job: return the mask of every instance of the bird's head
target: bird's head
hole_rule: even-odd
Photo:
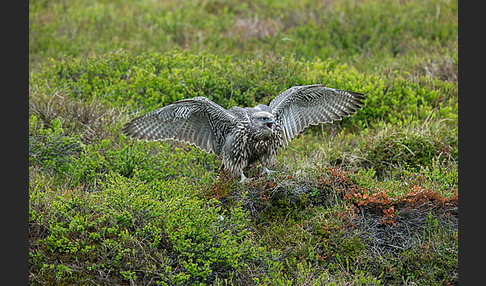
[[[264,134],[269,135],[270,135],[274,132],[276,123],[274,115],[272,113],[264,111],[260,111],[255,113],[254,113],[252,117],[252,121],[256,128]]]

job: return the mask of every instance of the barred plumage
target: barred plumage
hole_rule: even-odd
[[[288,145],[292,139],[310,125],[316,125],[322,123],[329,123],[350,115],[363,107],[365,96],[359,93],[329,88],[322,85],[317,85],[295,86],[286,90],[278,96],[267,105],[259,104],[253,108],[247,107],[234,107],[228,110],[218,105],[205,97],[199,97],[181,100],[132,120],[124,128],[124,133],[130,137],[152,141],[171,139],[192,144],[207,152],[212,152],[222,159],[223,167],[232,177],[240,176],[244,179],[243,169],[248,165],[260,162],[265,168],[271,163],[279,148]]]

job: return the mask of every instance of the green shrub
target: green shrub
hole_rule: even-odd
[[[31,76],[31,84],[49,79],[50,88],[56,88],[69,91],[68,96],[74,99],[90,100],[95,97],[103,103],[115,107],[127,107],[132,110],[147,112],[184,98],[199,96],[206,96],[227,109],[235,105],[244,106],[254,106],[261,102],[266,104],[278,94],[291,86],[317,83],[321,83],[330,87],[361,92],[367,96],[365,108],[349,118],[345,118],[341,124],[355,128],[371,127],[381,121],[394,125],[418,125],[432,115],[435,119],[447,118],[457,122],[457,85],[425,76],[412,81],[397,73],[387,77],[359,74],[356,69],[329,59],[324,61],[317,58],[310,62],[301,62],[291,58],[266,57],[249,59],[242,59],[234,57],[220,57],[207,53],[194,54],[185,52],[151,53],[135,54],[125,51],[119,51],[102,55],[92,55],[85,59],[69,57],[46,65],[41,71]]]
[[[157,180],[147,184],[136,178],[128,178],[110,172],[94,192],[86,192],[81,188],[57,190],[49,188],[49,183],[36,170],[31,170],[30,191],[30,223],[32,228],[30,260],[31,271],[36,274],[33,283],[85,284],[88,280],[92,283],[122,283],[126,282],[145,283],[151,279],[165,285],[180,284],[200,284],[213,282],[217,279],[240,279],[238,273],[245,270],[249,263],[271,263],[266,257],[265,250],[256,246],[249,238],[249,222],[241,208],[237,207],[224,211],[217,202],[198,199],[190,186],[180,181],[167,181]]]
[[[57,168],[69,160],[71,156],[79,154],[84,146],[80,141],[79,136],[73,135],[66,135],[65,133],[60,119],[56,119],[51,122],[51,126],[47,128],[41,123],[35,115],[32,115],[29,120],[29,165],[41,165],[53,168]]]
[[[219,162],[215,156],[202,152],[196,148],[182,144],[164,143],[150,143],[131,141],[123,137],[107,139],[102,139],[100,143],[85,144],[81,142],[79,135],[70,135],[62,126],[60,118],[53,120],[50,127],[46,128],[35,115],[32,115],[29,122],[30,126],[29,147],[29,165],[42,167],[53,172],[69,181],[72,186],[79,184],[96,185],[108,172],[115,172],[126,177],[133,177],[136,173],[143,180],[152,181],[156,179],[174,179],[184,177],[192,182],[209,179],[219,167]],[[114,144],[117,148],[113,148]]]

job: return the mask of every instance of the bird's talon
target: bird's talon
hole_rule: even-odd
[[[263,170],[262,174],[268,173],[269,174],[274,173],[278,173],[278,171],[273,170],[269,170],[269,169],[265,167]]]
[[[240,179],[239,183],[245,183],[249,181],[249,179],[245,176],[243,172],[241,174],[241,181]]]

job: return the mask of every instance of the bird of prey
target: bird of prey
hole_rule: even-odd
[[[360,93],[330,88],[320,84],[295,86],[282,92],[267,105],[260,104],[252,108],[248,107],[243,108],[235,106],[228,110],[220,106],[207,98],[202,96],[180,100],[132,120],[124,127],[123,131],[127,136],[148,141],[168,140],[169,139],[192,144],[205,151],[215,153],[222,160],[222,169],[233,178],[240,176],[242,181],[246,180],[243,169],[252,164],[259,162],[263,165],[263,172],[272,172],[266,167],[271,163],[279,148],[287,146],[293,138],[310,125],[316,125],[322,123],[331,123],[335,120],[340,120],[344,116],[349,116],[364,106],[365,96]]]

